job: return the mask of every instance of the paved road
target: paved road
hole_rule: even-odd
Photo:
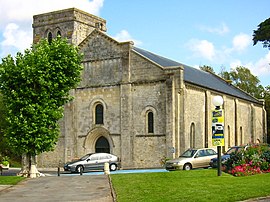
[[[14,186],[0,186],[0,202],[12,201],[13,202],[19,202],[23,201],[30,202],[42,202],[48,201],[52,202],[57,201],[82,201],[105,202],[113,202],[115,199],[114,194],[111,187],[110,180],[109,176],[105,175],[104,176],[104,172],[91,172],[83,173],[83,175],[76,174],[72,174],[62,171],[58,177],[57,169],[44,169],[46,170],[38,169],[42,173],[46,175],[43,177],[32,179],[28,179]],[[112,172],[110,174],[127,173],[134,173],[157,172],[168,172],[163,169],[144,169],[142,170],[120,170]],[[16,175],[21,169],[12,168],[7,171],[3,171],[3,175]]]
[[[32,179],[28,179],[14,186],[8,188],[6,187],[1,187],[5,189],[0,190],[0,201],[3,202],[9,201],[16,202],[23,202],[21,201],[30,202],[42,202],[48,201],[52,202],[57,201],[82,201],[105,202],[114,202],[112,195],[109,181],[109,177],[106,175],[90,175],[86,176],[84,175],[80,176],[57,176],[43,177]]]

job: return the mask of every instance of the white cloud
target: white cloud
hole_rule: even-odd
[[[7,23],[11,21],[12,22],[21,22],[27,20],[32,20],[32,16],[38,14],[46,12],[74,7],[78,8],[95,15],[98,15],[101,8],[102,8],[104,0],[65,0],[64,2],[59,0],[7,0],[9,1],[4,0],[0,0],[0,6],[1,4],[0,11],[2,17],[0,24],[2,25]]]
[[[242,66],[250,69],[250,70],[253,75],[260,76],[265,76],[270,75],[270,51],[268,51],[268,52],[265,56],[261,58],[257,61],[253,62],[243,63],[243,62],[239,60],[235,60],[230,63],[230,68],[236,68],[238,66]]]
[[[252,43],[252,39],[251,36],[250,36],[246,34],[241,33],[237,35],[233,38],[233,47],[232,49],[236,51],[239,51],[240,52],[244,50]]]
[[[225,23],[221,23],[221,25],[217,27],[213,27],[203,26],[205,25],[200,26],[200,28],[203,32],[204,31],[212,33],[215,33],[219,35],[223,35],[229,32],[230,31],[228,27]]]
[[[9,53],[13,55],[17,52],[29,48],[32,42],[32,21],[33,15],[49,12],[62,9],[70,8],[74,7],[90,13],[95,15],[99,15],[99,12],[103,5],[104,0],[65,0],[64,2],[59,0],[0,0],[0,11],[1,15],[0,26],[0,32],[3,33],[3,37],[0,36],[1,41],[0,42],[0,57],[4,57]]]
[[[129,31],[123,30],[120,31],[120,32],[115,35],[117,36],[112,37],[115,39],[120,42],[131,41],[133,41],[136,46],[142,45],[142,42],[133,38],[128,32]]]
[[[206,40],[191,39],[188,43],[187,45],[190,50],[192,51],[194,56],[197,57],[201,57],[211,61],[213,60],[216,54],[215,48],[213,44],[213,43],[210,42]]]
[[[255,75],[260,76],[265,76],[270,75],[270,51],[268,51],[268,53],[262,58],[261,58],[251,66],[251,70],[253,71]]]
[[[3,33],[3,40],[0,44],[1,50],[0,54],[1,56],[5,56],[9,54],[13,54],[18,51],[23,52],[24,49],[29,48],[30,48],[30,44],[32,43],[32,32],[28,32],[21,29],[20,28],[17,24],[13,23],[11,23],[7,25]]]

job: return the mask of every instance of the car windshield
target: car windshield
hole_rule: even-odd
[[[230,154],[241,151],[243,148],[244,147],[233,147],[229,149],[226,153],[226,154]]]
[[[82,161],[87,159],[91,154],[88,154],[84,156],[79,159],[82,160]]]
[[[184,157],[189,158],[193,156],[196,152],[198,150],[193,149],[189,149],[187,150],[181,155],[178,157]]]

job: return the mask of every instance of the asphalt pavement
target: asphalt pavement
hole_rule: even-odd
[[[0,202],[12,201],[13,202],[19,202],[23,201],[28,202],[43,202],[66,201],[80,201],[103,202],[111,202],[115,201],[111,186],[110,179],[109,175],[72,175],[74,176],[66,175],[62,175],[58,176],[52,173],[52,171],[44,174],[47,176],[31,179],[27,179],[21,182],[14,186],[0,185]]]
[[[99,171],[87,172],[80,174],[61,171],[59,174],[57,168],[53,168],[51,169],[37,169],[45,176],[41,177],[32,179],[29,178],[21,182],[14,186],[0,185],[0,202],[4,202],[8,201],[17,202],[25,201],[26,202],[43,202],[48,201],[52,202],[59,201],[80,201],[103,202],[112,202],[116,201],[116,196],[111,185],[110,175],[105,175],[103,171]],[[143,173],[148,172],[169,172],[164,169],[138,169],[134,170],[119,170],[111,172],[111,174]],[[13,176],[20,172],[20,168],[11,168],[2,172],[3,176]]]

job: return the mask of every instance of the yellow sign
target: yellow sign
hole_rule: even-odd
[[[212,111],[212,145],[215,146],[224,146],[224,117],[223,110],[221,109],[217,109]]]

